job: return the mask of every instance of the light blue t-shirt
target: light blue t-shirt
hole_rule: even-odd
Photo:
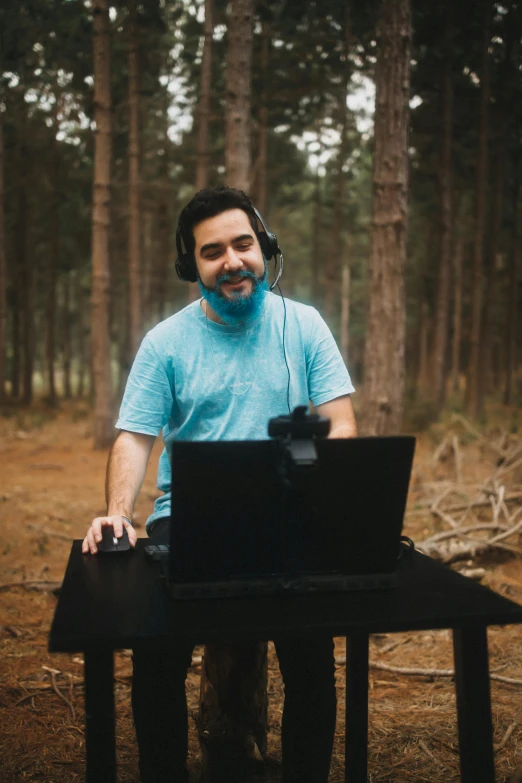
[[[165,447],[159,462],[157,486],[164,494],[156,500],[153,514],[147,519],[147,529],[155,521],[170,514],[171,469],[168,454],[169,444],[174,440],[259,440],[268,438],[267,430],[269,418],[288,413],[287,394],[288,376],[283,347],[284,304],[282,298],[267,292],[261,312],[254,322],[239,326],[222,325],[206,318],[199,300],[159,324],[146,335],[135,358],[127,383],[116,428],[157,436],[162,430]],[[284,344],[290,375],[289,397],[291,410],[310,401],[316,406],[354,391],[348,372],[332,335],[323,319],[313,307],[285,299],[286,317]]]

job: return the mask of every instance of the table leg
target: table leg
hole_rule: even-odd
[[[453,639],[456,681],[457,712],[460,753],[461,777],[462,783],[494,783],[495,779],[493,745],[487,638],[487,628],[483,626],[466,629],[453,629]]]
[[[112,651],[85,652],[84,674],[85,686],[86,741],[86,783],[116,783],[115,723],[114,678],[114,661]]]
[[[345,783],[366,783],[367,779],[368,708],[368,673],[369,639],[368,634],[357,634],[346,638],[346,691],[345,766]]]

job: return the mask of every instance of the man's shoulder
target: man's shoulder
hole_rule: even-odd
[[[282,297],[275,294],[271,293],[272,306],[278,310],[284,313],[284,308],[286,305],[287,313],[291,313],[300,320],[306,320],[310,318],[320,317],[320,316],[316,308],[311,305],[286,297],[287,296]]]
[[[175,338],[182,337],[186,332],[194,330],[195,323],[198,316],[199,300],[191,303],[176,313],[156,325],[148,332],[146,336],[157,350],[166,343],[170,343]]]
[[[272,306],[276,313],[278,318],[284,318],[285,314],[291,329],[293,325],[301,329],[306,328],[308,333],[312,333],[318,328],[319,324],[324,323],[320,314],[314,306],[293,299],[285,298],[272,294],[271,296]]]

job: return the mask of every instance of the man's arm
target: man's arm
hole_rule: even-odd
[[[106,485],[107,516],[95,518],[92,523],[82,544],[82,552],[95,554],[98,550],[97,543],[102,539],[102,526],[113,525],[114,535],[118,538],[122,536],[123,527],[126,528],[131,546],[135,546],[137,538],[135,530],[121,515],[126,516],[131,520],[135,502],[144,479],[149,457],[155,440],[155,436],[127,431],[121,431],[112,447],[107,464]]]
[[[347,438],[357,436],[357,427],[352,403],[350,395],[345,395],[317,406],[315,409],[318,414],[331,419],[331,429],[328,438]]]

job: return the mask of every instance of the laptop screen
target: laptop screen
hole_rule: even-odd
[[[319,440],[315,442],[318,460],[312,468],[293,465],[280,441],[173,442],[171,454],[172,474],[172,507],[169,576],[172,583],[192,583],[301,574],[365,574],[389,572],[395,570],[415,443],[412,436]]]

